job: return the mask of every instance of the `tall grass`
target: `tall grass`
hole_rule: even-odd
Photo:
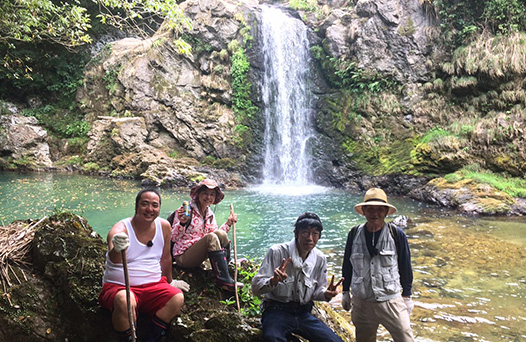
[[[451,74],[455,72],[458,76],[466,73],[470,75],[474,75],[480,73],[495,79],[508,74],[522,74],[526,72],[526,33],[524,32],[517,32],[506,36],[490,36],[486,34],[481,35],[468,46],[459,48],[454,52],[452,63],[443,65],[443,70]]]
[[[465,167],[459,171],[445,176],[445,179],[450,182],[454,182],[466,179],[471,179],[478,183],[487,184],[514,197],[526,198],[526,179],[509,177],[501,174],[497,174],[487,171],[482,170],[475,165]]]

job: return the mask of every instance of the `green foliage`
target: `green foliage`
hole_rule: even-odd
[[[421,143],[427,144],[442,137],[449,136],[453,134],[441,128],[433,128],[424,135],[421,139]]]
[[[250,64],[243,48],[242,48],[233,43],[230,47],[236,48],[233,52],[231,60],[231,67],[233,107],[234,112],[237,125],[235,126],[236,137],[233,138],[237,146],[241,148],[246,147],[252,140],[252,133],[247,125],[250,120],[260,110],[251,102],[251,84],[248,75],[250,68]]]
[[[72,113],[67,110],[50,105],[46,105],[35,109],[27,109],[22,111],[25,116],[35,116],[39,122],[39,124],[46,128],[49,132],[58,137],[63,138],[86,137],[91,127],[89,123],[83,120],[82,115],[77,113]]]
[[[233,53],[231,70],[233,94],[233,108],[235,113],[241,118],[240,122],[243,122],[244,117],[250,118],[254,113],[256,109],[253,105],[250,99],[251,89],[251,84],[248,79],[248,73],[250,68],[250,64],[243,48],[239,48]]]
[[[196,37],[186,33],[182,33],[182,39],[189,44],[192,48],[192,52],[197,55],[199,55],[205,52],[209,53],[213,50],[212,46],[208,43],[206,43]]]
[[[83,162],[82,158],[79,156],[73,156],[69,158],[65,161],[65,164],[72,166],[78,166],[82,164]]]
[[[317,1],[313,0],[289,0],[289,4],[290,8],[297,10],[299,10],[311,12],[316,11],[318,8]]]
[[[238,147],[242,148],[251,142],[252,138],[252,133],[249,127],[245,125],[239,124],[235,126],[234,131],[236,134],[235,138],[234,136],[234,141]]]
[[[86,8],[73,4],[48,0],[19,0],[15,1],[4,1],[0,2],[0,16],[2,19],[0,22],[0,44],[11,44],[14,42],[30,42],[47,41],[62,45],[68,48],[72,48],[76,46],[91,42],[91,38],[87,33],[88,29],[91,28],[90,21]]]
[[[0,116],[10,114],[10,112],[7,107],[9,105],[5,102],[0,100]]]
[[[456,183],[462,180],[462,176],[461,176],[457,173],[452,173],[444,176],[444,178],[447,182],[452,184],[455,183]]]
[[[60,101],[64,107],[73,102],[77,87],[82,84],[82,78],[83,68],[89,56],[82,54],[76,54],[62,48],[46,44],[39,44],[35,47],[28,44],[17,44],[16,49],[10,49],[5,45],[0,44],[0,56],[9,54],[15,62],[4,61],[0,67],[0,91],[4,96],[24,100],[23,95],[38,94],[55,102]]]
[[[238,281],[242,282],[246,285],[244,287],[240,288],[238,293],[240,302],[241,314],[246,317],[253,317],[261,315],[260,309],[261,299],[258,297],[253,295],[251,291],[251,285],[253,277],[257,274],[258,268],[256,263],[252,260],[251,261],[242,263],[242,266],[238,268]],[[231,297],[228,299],[220,302],[227,305],[236,306],[235,297]]]
[[[84,164],[82,168],[83,171],[90,172],[95,172],[99,171],[100,168],[98,164],[93,162],[89,162],[85,164]]]
[[[119,74],[122,68],[117,66],[109,70],[107,70],[103,78],[104,82],[106,83],[105,87],[109,92],[110,96],[114,94],[117,88],[119,80],[118,79]]]
[[[12,165],[13,163],[14,168],[20,169],[31,168],[31,167],[34,163],[34,159],[33,158],[26,155],[19,158],[15,160],[12,160]]]
[[[522,31],[526,30],[526,3],[522,0],[491,0],[486,2],[483,16],[487,21],[488,25],[492,28],[492,31],[496,33],[507,34],[514,32]]]
[[[14,97],[21,101],[25,100],[24,96],[35,94],[43,95],[56,103],[55,99],[72,102],[72,95],[80,84],[83,68],[89,56],[87,50],[82,50],[78,47],[93,41],[90,36],[93,32],[92,23],[99,30],[107,24],[144,36],[151,33],[162,24],[164,29],[173,29],[178,35],[184,28],[191,28],[190,21],[184,17],[175,0],[103,0],[62,2],[49,0],[18,0],[0,2],[0,55],[2,59],[0,66],[0,93],[7,97]],[[176,38],[176,44],[181,52],[188,52],[189,46],[183,41]],[[98,15],[103,25],[91,17]]]
[[[186,30],[192,30],[191,21],[185,17],[176,0],[94,0],[99,6],[101,12],[97,16],[103,24],[108,24],[113,26],[122,30],[128,30],[132,29],[137,34],[144,37],[149,36],[152,32],[155,26],[165,25],[168,28],[179,34]],[[151,27],[151,22],[156,23]]]
[[[468,42],[478,35],[482,31],[486,30],[494,34],[502,34],[506,35],[512,33],[526,30],[526,3],[522,0],[466,0],[462,1],[452,0],[433,0],[432,2],[440,20],[442,30],[446,38],[450,40],[453,48],[460,46]]]
[[[347,59],[331,57],[327,56],[322,47],[318,46],[313,46],[310,50],[314,59],[318,60],[325,71],[329,81],[333,87],[340,89],[345,89],[355,93],[371,92],[376,93],[392,88],[397,85],[397,82],[387,77],[367,71],[358,67],[356,63]]]

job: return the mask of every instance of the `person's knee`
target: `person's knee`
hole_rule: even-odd
[[[114,311],[123,311],[127,312],[127,305],[128,307],[126,292],[127,291],[123,290],[118,292],[117,293],[114,298],[114,304],[113,302],[114,307]],[[135,302],[133,296],[134,295],[130,295],[130,300],[132,308],[135,306]]]
[[[221,243],[219,238],[218,235],[213,232],[206,234],[203,238],[207,243],[207,247],[208,251],[215,251],[220,249],[221,247]]]
[[[180,294],[175,295],[167,302],[166,306],[172,317],[172,318],[180,314],[182,306],[183,306],[184,302],[184,296],[182,293],[178,293]]]
[[[213,232],[218,238],[221,247],[225,247],[228,243],[229,242],[228,238],[228,234],[225,231],[221,230],[217,230]]]

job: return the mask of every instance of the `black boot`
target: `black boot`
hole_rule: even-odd
[[[229,273],[225,253],[223,250],[218,250],[220,251],[209,252],[208,255],[213,269],[216,275],[216,286],[231,291],[235,291],[234,282]],[[238,282],[236,287],[243,287],[243,284]]]
[[[223,249],[223,251],[225,252],[226,262],[227,260],[227,265],[230,264],[231,258],[231,243],[229,242]]]
[[[168,336],[169,330],[169,323],[167,323],[163,321],[156,316],[153,316],[150,323],[147,334],[143,340],[143,342],[154,342],[161,341],[162,336]]]
[[[131,328],[128,329],[124,331],[117,331],[117,337],[119,342],[128,342],[132,341],[132,334],[133,332]]]

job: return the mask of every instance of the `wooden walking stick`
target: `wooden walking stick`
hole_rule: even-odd
[[[131,306],[131,295],[129,278],[128,271],[126,253],[126,249],[125,249],[121,251],[124,274],[126,290],[126,297],[128,313],[128,317],[129,321],[132,331],[132,342],[136,342],[136,334],[134,322],[133,314]]]
[[[237,266],[237,249],[236,238],[235,223],[233,220],[232,222],[233,239],[234,257],[234,279],[235,297],[238,314],[240,314],[240,307],[238,291],[237,280],[238,271]],[[230,204],[230,215],[233,216],[234,212],[233,204]]]

